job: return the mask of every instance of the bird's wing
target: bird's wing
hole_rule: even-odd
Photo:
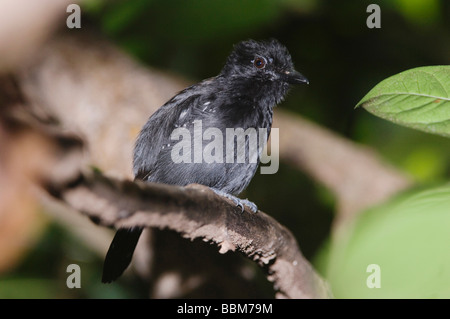
[[[171,134],[176,127],[180,127],[192,120],[192,115],[198,107],[201,95],[195,85],[184,90],[170,100],[155,112],[149,119],[141,131],[137,139],[134,152],[133,165],[133,169],[136,179],[147,180],[155,168],[156,163],[163,146],[169,142]]]

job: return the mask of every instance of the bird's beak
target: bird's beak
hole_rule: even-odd
[[[285,71],[284,73],[285,81],[290,84],[299,84],[304,83],[309,84],[309,80],[304,76],[300,73],[294,70],[290,71]]]

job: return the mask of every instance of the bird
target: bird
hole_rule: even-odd
[[[243,212],[245,205],[252,212],[257,213],[257,206],[251,201],[237,197],[248,185],[255,174],[260,161],[259,157],[270,133],[274,107],[283,101],[292,85],[304,83],[309,84],[307,78],[295,70],[291,56],[285,46],[275,39],[259,41],[249,39],[237,43],[227,58],[223,67],[219,74],[188,87],[178,93],[151,115],[140,132],[135,143],[133,158],[133,172],[136,180],[183,186],[194,183],[201,184],[209,187],[217,194],[232,200]],[[192,160],[198,152],[204,152],[210,142],[202,140],[199,146],[187,149],[182,162],[177,157],[180,150],[173,135],[176,131],[196,135],[196,126],[201,122],[202,132],[211,129],[226,136],[226,130],[241,128],[245,133],[249,129],[265,129],[266,135],[254,150],[244,156],[244,161],[238,161],[239,147],[231,148],[234,154],[216,153],[216,162],[196,161]],[[119,278],[131,262],[133,253],[143,229],[142,227],[118,228],[106,255],[103,269],[102,282],[109,283]],[[233,138],[223,141],[217,140],[215,146],[236,146],[237,138]],[[243,146],[249,148],[251,140],[247,135]]]

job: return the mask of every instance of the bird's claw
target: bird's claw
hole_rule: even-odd
[[[252,202],[247,199],[244,199],[239,201],[241,201],[241,206],[242,204],[248,207],[251,211],[251,212],[256,213],[258,210],[258,208],[256,204]]]
[[[252,213],[256,213],[258,210],[257,205],[250,201],[246,199],[240,199],[234,196],[232,197],[234,198],[226,197],[233,201],[235,205],[241,209],[241,213],[243,213],[245,210],[245,206],[249,208]]]
[[[257,205],[247,199],[241,199],[235,196],[214,188],[211,188],[215,193],[221,196],[231,200],[235,205],[241,209],[241,213],[245,211],[245,206],[249,208],[251,212],[256,213],[258,210]]]

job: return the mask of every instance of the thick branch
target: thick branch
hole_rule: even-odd
[[[31,57],[39,48],[43,41],[53,30],[57,23],[64,23],[62,18],[66,12],[66,8],[69,4],[79,2],[76,0],[61,0],[57,1],[51,0],[42,0],[38,1],[32,0],[2,0],[0,3],[0,19],[1,23],[0,34],[0,71],[2,72],[14,70],[18,66],[24,63],[24,60]]]
[[[71,206],[83,212],[98,224],[117,227],[145,226],[173,230],[192,240],[199,238],[218,245],[220,254],[229,251],[239,251],[256,262],[267,271],[267,278],[274,283],[278,297],[297,298],[325,298],[330,297],[328,286],[315,272],[309,263],[302,255],[294,237],[287,229],[265,213],[260,211],[256,214],[246,211],[242,213],[227,200],[218,196],[207,187],[195,184],[183,187],[158,184],[115,180],[96,173],[92,175],[86,175],[64,188],[59,188],[57,195]]]
[[[353,219],[357,214],[372,206],[383,202],[393,195],[411,186],[412,181],[404,174],[383,161],[376,152],[368,147],[355,143],[338,135],[327,129],[296,115],[283,112],[277,112],[274,117],[274,127],[280,127],[280,156],[286,161],[303,170],[315,180],[327,187],[337,198],[337,215],[335,221],[335,227]]]

